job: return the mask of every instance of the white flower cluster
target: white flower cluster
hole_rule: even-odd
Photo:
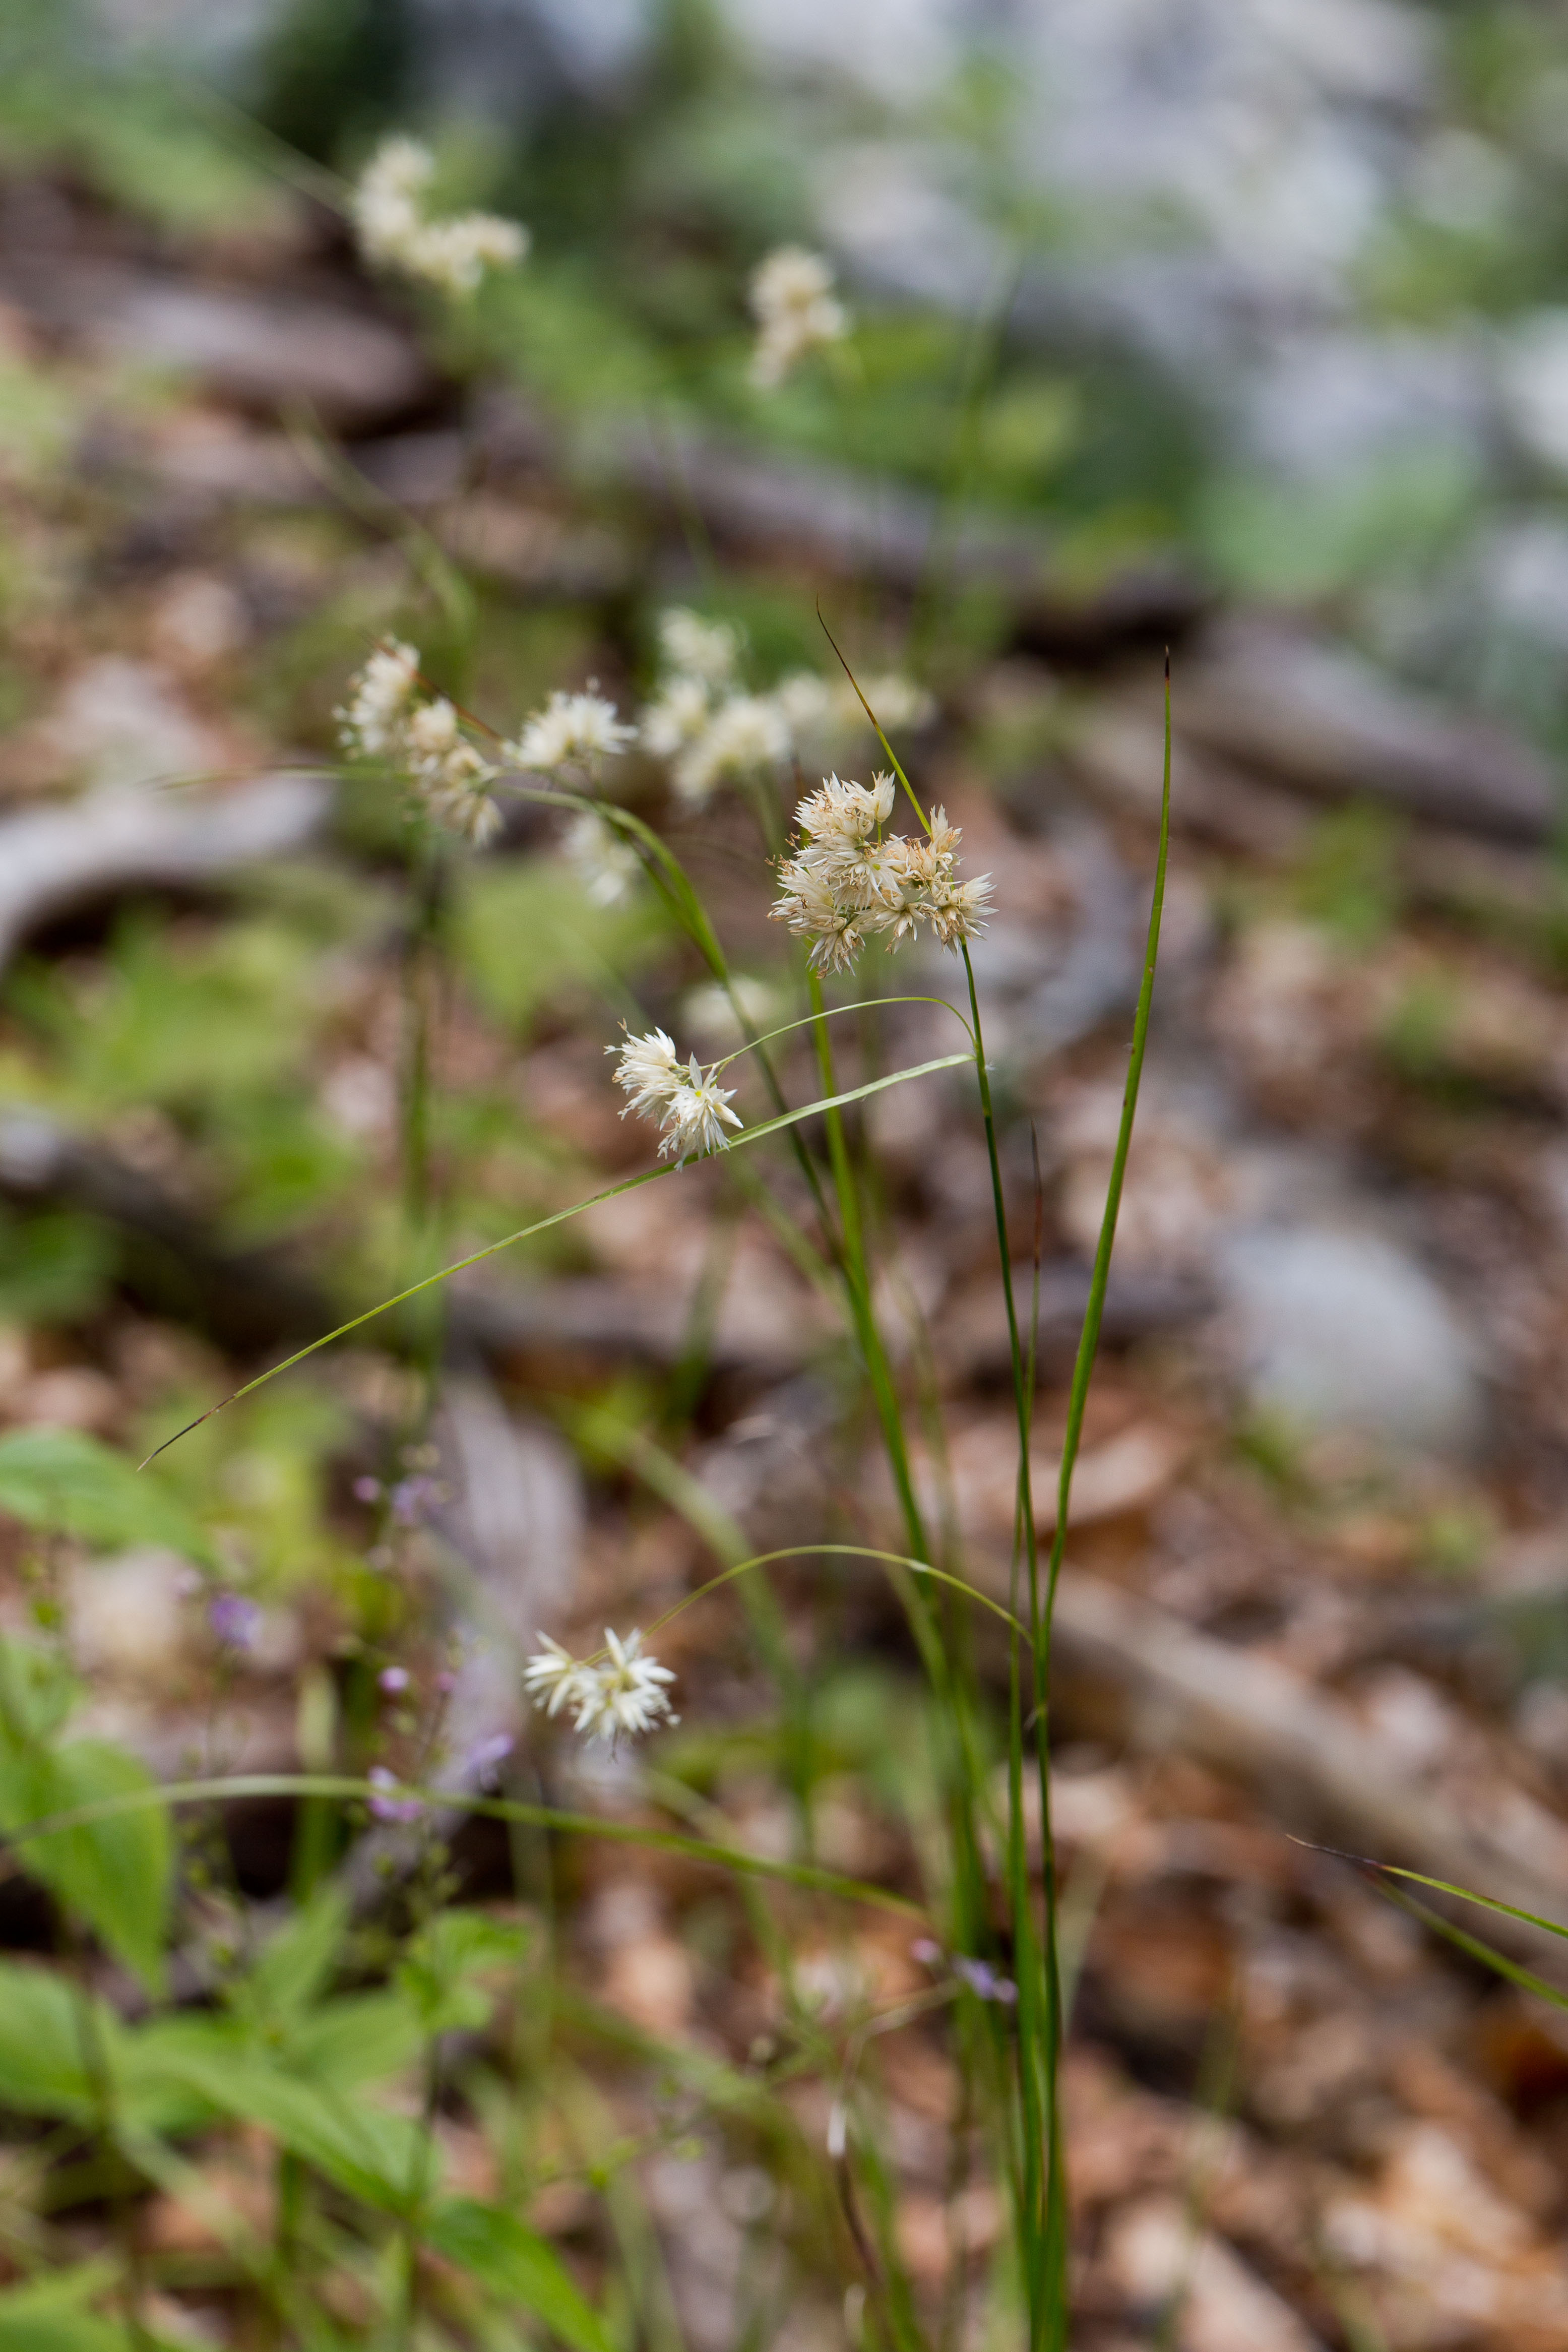
[[[480,211],[434,219],[424,209],[435,163],[429,150],[407,137],[394,136],[384,140],[367,165],[354,191],[350,208],[362,254],[372,266],[393,268],[456,298],[474,293],[486,269],[519,263],[528,250],[528,232],[518,224]]]
[[[992,887],[988,876],[960,883],[955,856],[960,835],[939,809],[932,811],[926,837],[885,834],[895,795],[892,777],[877,773],[870,788],[833,775],[797,807],[801,843],[795,856],[779,866],[781,894],[769,913],[811,944],[808,961],[817,971],[847,971],[870,937],[886,935],[894,945],[928,924],[944,947],[952,949],[983,930]]]
[[[638,736],[636,728],[618,722],[615,704],[591,690],[578,693],[553,692],[543,709],[531,714],[517,739],[504,747],[507,758],[521,769],[548,773],[576,765],[591,775],[599,758],[618,755]]]
[[[463,732],[457,710],[445,697],[429,695],[420,677],[417,650],[392,638],[375,651],[351,682],[349,701],[336,711],[342,746],[351,755],[386,763],[401,772],[413,795],[438,823],[477,846],[483,846],[500,826],[501,815],[487,789],[497,772]]]
[[[574,1727],[581,1735],[601,1739],[613,1748],[622,1736],[642,1737],[660,1722],[677,1723],[665,1686],[674,1680],[674,1673],[643,1653],[641,1631],[633,1630],[623,1641],[606,1628],[607,1658],[598,1663],[577,1660],[556,1641],[541,1633],[542,1650],[528,1660],[524,1670],[524,1682],[536,1705],[552,1717],[565,1709],[574,1711]]]
[[[626,1035],[624,1043],[605,1049],[619,1059],[615,1080],[630,1097],[621,1116],[656,1117],[663,1133],[660,1158],[674,1157],[678,1167],[688,1158],[728,1148],[725,1127],[739,1129],[744,1122],[729,1107],[734,1092],[717,1087],[717,1065],[705,1068],[694,1053],[685,1065],[679,1060],[673,1039],[657,1028],[643,1036]]]
[[[849,315],[835,296],[832,268],[824,257],[798,246],[785,246],[769,254],[753,273],[749,289],[750,306],[759,330],[750,370],[752,383],[763,389],[776,388],[810,350],[841,340],[849,329]]]
[[[592,810],[583,810],[567,827],[561,845],[567,857],[577,871],[590,903],[603,909],[626,901],[642,866],[634,846],[604,818]]]
[[[646,751],[670,761],[675,793],[691,806],[704,805],[720,782],[776,772],[795,760],[813,764],[871,733],[861,700],[846,681],[834,685],[812,672],[793,673],[768,694],[746,693],[736,681],[740,642],[735,630],[678,607],[664,614],[659,630],[664,667],[658,694],[642,713],[640,736]],[[866,698],[884,727],[914,727],[926,723],[933,712],[932,698],[895,673],[868,680]]]

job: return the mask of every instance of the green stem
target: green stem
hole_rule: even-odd
[[[221,1412],[333,1343],[449,1278],[619,1195],[680,1172],[680,1163],[665,1163],[643,1171],[532,1223],[430,1274],[306,1345],[224,1398],[161,1443],[138,1466],[144,1468],[162,1453]],[[748,1129],[729,1139],[725,1148],[731,1154],[787,1130],[837,1106],[862,1099],[894,1085],[968,1063],[968,1054],[949,1055],[865,1083],[831,1099],[813,1102]]]
[[[1009,1678],[1009,1871],[1019,1993],[1019,2093],[1023,2116],[1024,2241],[1031,2345],[1050,2346],[1064,2320],[1052,2275],[1062,2263],[1054,2243],[1058,2213],[1063,2218],[1058,2085],[1061,2043],[1061,2001],[1055,1928],[1055,1883],[1041,1660],[1045,1654],[1031,1469],[1029,1370],[1019,1325],[996,1123],[972,960],[966,941],[961,948],[970,1004],[976,1069],[988,1159],[1019,1440],[1018,1519],[1027,1566],[1029,1625],[1035,1664],[1037,1762],[1041,1812],[1043,1925],[1037,1954],[1030,1911],[1023,1829],[1021,1682],[1016,1669]]]

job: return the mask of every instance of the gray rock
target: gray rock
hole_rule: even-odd
[[[1363,1227],[1323,1225],[1251,1229],[1235,1235],[1221,1252],[1218,1269],[1227,1328],[1252,1404],[1309,1427],[1355,1432],[1396,1447],[1435,1451],[1474,1448],[1481,1434],[1484,1415],[1479,1352],[1443,1291],[1417,1260],[1389,1240]]]

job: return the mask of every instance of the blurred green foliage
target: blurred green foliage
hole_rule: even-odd
[[[641,887],[629,905],[606,908],[593,906],[570,869],[553,858],[476,864],[463,874],[452,919],[451,940],[458,967],[469,980],[486,1008],[519,1035],[546,1007],[586,992],[619,1004],[624,993],[624,979],[668,934],[650,889]]]

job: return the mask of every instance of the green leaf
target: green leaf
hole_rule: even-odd
[[[575,2284],[559,2254],[548,2242],[502,2209],[458,2198],[438,2204],[426,2217],[423,2231],[428,2244],[471,2274],[492,2294],[538,2317],[574,2352],[614,2352],[602,2319]]]
[[[112,2284],[113,2272],[108,2263],[93,2262],[63,2273],[0,2291],[0,2352],[127,2352],[128,2336],[123,2325],[99,2317],[85,2306]]]
[[[100,2004],[94,2004],[90,2014],[84,2013],[81,1996],[66,1978],[45,1968],[0,1961],[0,2105],[16,2113],[76,2120],[90,2116],[98,2105],[87,2061],[90,2036],[101,2030],[111,2048],[115,2023]]]
[[[400,2214],[417,2202],[426,2181],[428,2135],[406,2117],[361,2104],[297,2078],[255,2056],[209,2057],[193,2049],[168,2046],[159,2053],[165,2077],[201,2095],[218,2113],[267,2130],[287,2150],[368,2204]]]
[[[62,1429],[17,1430],[0,1438],[0,1509],[38,1529],[73,1535],[100,1550],[154,1543],[210,1565],[214,1564],[214,1549],[203,1530],[156,1473],[138,1471],[128,1458],[82,1433]]]
[[[411,2004],[397,1992],[385,1991],[345,1996],[330,2001],[296,2023],[285,2037],[280,2057],[290,2072],[326,2090],[341,2094],[401,2073],[416,2056],[425,2037],[422,2022]]]
[[[413,1942],[398,1972],[398,1980],[428,2034],[482,2028],[489,2020],[494,2000],[484,1980],[517,1967],[527,1945],[527,1935],[475,1909],[453,1908],[435,1914]]]
[[[465,876],[454,916],[455,948],[464,971],[488,1010],[520,1033],[552,1001],[600,983],[605,971],[632,969],[659,936],[657,911],[645,899],[628,908],[595,908],[574,872],[559,862],[535,859],[476,865]]]
[[[17,1840],[18,1857],[28,1874],[39,1879],[155,1991],[162,1987],[164,1939],[172,1875],[173,1850],[167,1808],[152,1801],[90,1823]],[[0,1760],[0,1830],[8,1832],[107,1800],[153,1792],[158,1785],[140,1760],[110,1743],[80,1740],[57,1748],[24,1751]]]
[[[262,2015],[289,2017],[311,2006],[327,1988],[340,1948],[350,1916],[347,1897],[341,1890],[329,1885],[323,1887],[269,1939],[250,1969],[244,1990],[245,2006]]]
[[[26,1748],[46,1743],[66,1721],[77,1701],[79,1690],[65,1662],[57,1651],[40,1645],[0,1640],[0,1738],[5,1745]]]

